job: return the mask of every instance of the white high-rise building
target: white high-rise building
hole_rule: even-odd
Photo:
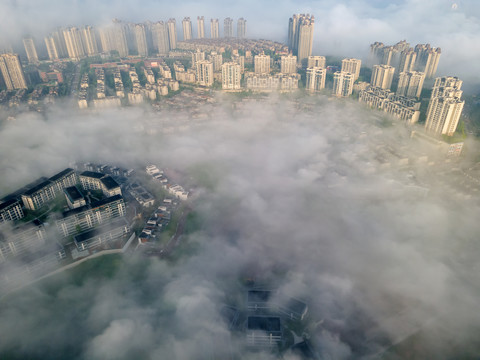
[[[167,26],[163,21],[159,21],[151,25],[152,33],[152,37],[153,47],[158,53],[163,55],[168,54],[169,48],[169,43],[168,30]]]
[[[78,28],[74,27],[69,27],[71,28],[64,29],[63,32],[69,58],[74,60],[78,60],[85,57],[85,52],[82,40],[81,32]]]
[[[213,51],[208,55],[208,59],[213,65],[214,72],[221,71],[221,67],[223,63],[223,58],[222,54],[218,54],[217,52]]]
[[[136,42],[138,55],[144,57],[148,56],[148,49],[146,33],[146,29],[144,24],[136,24],[134,28],[135,42]]]
[[[38,57],[35,45],[33,38],[29,37],[25,37],[27,38],[23,38],[23,42],[27,56],[28,62],[31,63],[38,63]]]
[[[332,94],[337,96],[346,97],[351,95],[353,91],[353,86],[355,79],[355,75],[351,73],[341,72],[334,72],[333,85],[333,89]]]
[[[428,44],[418,44],[415,46],[416,58],[416,70],[420,71],[425,73],[426,78],[432,78],[435,74],[437,70],[438,65],[441,54],[441,48],[433,48]]]
[[[281,71],[279,72],[286,74],[293,74],[297,72],[297,57],[292,55],[287,55],[289,56],[281,56]]]
[[[246,36],[246,30],[247,26],[246,22],[247,22],[244,18],[240,18],[237,22],[237,38],[245,38]]]
[[[222,65],[222,89],[227,90],[237,90],[241,88],[241,72],[240,65],[234,62],[227,62]]]
[[[288,41],[288,45],[293,54],[297,56],[297,61],[301,64],[303,60],[308,58],[311,54],[313,45],[314,21],[314,16],[302,14],[300,15],[293,15],[289,20]]]
[[[0,54],[0,71],[2,75],[7,88],[7,90],[22,89],[27,89],[27,84],[23,70],[20,61],[18,54],[7,53],[5,54]]]
[[[326,58],[323,56],[310,56],[308,57],[307,68],[317,67],[320,68],[325,68],[326,66]]]
[[[167,26],[168,30],[169,46],[170,50],[176,49],[177,46],[176,41],[177,43],[177,38],[176,21],[174,18],[170,18],[168,21]]]
[[[192,39],[192,23],[190,19],[190,17],[185,17],[182,22],[183,34],[183,41]]]
[[[195,53],[194,51],[192,54],[192,68],[196,69],[196,64],[198,61],[205,60],[205,52],[201,51],[198,48]]]
[[[405,50],[403,50],[400,55],[400,59],[398,68],[396,68],[396,73],[399,74],[403,72],[410,72],[414,70],[416,61],[416,57],[417,55],[415,51],[411,48]]]
[[[306,69],[306,90],[309,91],[317,91],[321,90],[325,88],[326,74],[326,69],[323,67],[311,67]]]
[[[256,74],[269,74],[270,72],[270,56],[263,54],[259,54],[261,55],[256,55],[254,58],[254,69]]]
[[[201,60],[196,63],[196,76],[197,84],[199,85],[206,86],[210,86],[213,84],[214,78],[213,63],[207,60]]]
[[[217,19],[211,19],[210,26],[210,32],[211,36],[210,36],[212,39],[219,38],[219,20]]]
[[[204,16],[198,16],[197,19],[197,27],[198,39],[202,39],[205,38],[205,31]]]
[[[50,35],[44,38],[48,55],[50,60],[58,60],[59,58],[59,56],[56,44],[55,43],[53,36]]]
[[[371,86],[378,87],[384,89],[390,89],[393,79],[395,68],[391,66],[381,64],[383,65],[374,65],[371,80]]]
[[[425,127],[426,131],[438,135],[442,135],[453,136],[456,130],[465,102],[461,100],[462,90],[461,92],[462,81],[455,77],[441,77],[436,79],[432,91],[432,93],[428,108]]]
[[[81,30],[82,32],[84,48],[86,53],[86,55],[91,56],[98,54],[98,47],[97,43],[96,36],[94,29],[92,26],[84,26]]]
[[[361,60],[352,58],[342,59],[342,63],[341,70],[342,72],[346,72],[354,74],[356,81],[359,77],[361,66]]]
[[[400,73],[398,85],[396,93],[397,95],[409,97],[415,97],[419,98],[422,90],[425,78],[425,74],[421,72],[412,71],[410,72],[404,72]]]
[[[228,17],[224,19],[224,37],[226,38],[230,38],[234,36],[233,29],[233,19],[232,19]]]

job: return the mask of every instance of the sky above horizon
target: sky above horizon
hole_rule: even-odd
[[[429,43],[433,46],[443,48],[438,75],[456,75],[474,83],[480,83],[480,64],[477,60],[480,56],[480,47],[474,45],[480,43],[480,3],[473,0],[394,0],[390,1],[344,0],[295,1],[291,0],[258,2],[247,0],[226,5],[218,0],[173,2],[148,0],[136,1],[109,0],[99,3],[92,0],[38,0],[11,0],[0,3],[0,43],[5,43],[7,39],[15,39],[17,46],[22,35],[33,34],[40,43],[44,35],[56,26],[81,25],[89,24],[96,26],[107,24],[114,18],[135,22],[166,20],[171,17],[176,18],[179,35],[181,39],[181,20],[188,15],[192,19],[194,36],[197,31],[196,16],[204,16],[206,21],[206,35],[210,36],[208,23],[211,18],[219,18],[221,35],[223,31],[222,19],[232,17],[234,21],[243,16],[247,21],[247,36],[253,38],[264,38],[285,42],[287,37],[288,19],[295,13],[309,13],[315,15],[314,54],[367,58],[369,45],[376,41],[392,44],[405,39],[413,46],[418,43]]]

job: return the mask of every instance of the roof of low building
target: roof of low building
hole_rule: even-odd
[[[105,174],[97,172],[89,171],[85,171],[81,173],[80,176],[87,177],[89,177],[99,179],[103,178],[105,175]]]
[[[102,178],[101,177],[101,181],[105,187],[109,190],[114,189],[119,187],[119,184],[110,176],[106,176]]]

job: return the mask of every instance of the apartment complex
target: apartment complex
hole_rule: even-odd
[[[236,90],[241,89],[241,72],[240,65],[234,62],[227,62],[222,65],[222,90]]]
[[[355,79],[355,75],[351,73],[343,72],[339,71],[334,73],[333,82],[333,87],[332,94],[336,96],[345,97],[350,96],[353,91],[353,86]]]
[[[27,89],[27,84],[24,73],[18,54],[7,53],[5,54],[0,54],[0,70],[7,88],[7,90],[22,89]]]
[[[443,135],[452,136],[455,132],[464,106],[465,102],[461,100],[462,90],[460,90],[463,82],[456,77],[440,77],[435,80],[428,108],[425,127],[426,131],[438,135]]]
[[[361,60],[352,58],[342,59],[342,63],[341,70],[342,72],[346,72],[354,74],[355,82],[359,77],[361,66]]]
[[[77,177],[75,171],[72,169],[68,168],[44,181],[23,193],[21,196],[22,201],[25,207],[30,210],[37,210],[47,203],[51,201],[67,187],[74,186],[77,182]]]
[[[373,86],[368,86],[366,90],[359,91],[359,101],[365,103],[371,107],[383,110],[385,112],[403,121],[408,125],[412,125],[418,121],[420,113],[420,102],[418,102],[414,99],[396,94],[387,89]]]
[[[288,36],[288,46],[292,53],[297,56],[297,61],[301,64],[303,60],[308,58],[312,54],[314,26],[314,16],[302,14],[299,15],[295,14],[289,19]]]
[[[325,88],[326,74],[326,69],[321,67],[309,67],[306,71],[306,90],[309,91],[317,91],[321,90]]]

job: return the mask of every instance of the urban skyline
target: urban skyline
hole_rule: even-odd
[[[18,35],[13,27],[9,34],[14,50],[0,55],[0,281],[0,358],[91,359],[300,359],[477,359],[480,354],[480,283],[476,271],[480,254],[478,214],[480,210],[480,93],[475,71],[476,39],[480,37],[480,19],[466,1],[334,0],[232,3],[228,8],[213,1],[193,3],[139,2],[54,0],[32,5],[39,29]],[[33,29],[27,0],[0,4],[0,28],[15,18],[18,28]],[[65,8],[64,1],[71,5],[62,25],[50,20]]]

